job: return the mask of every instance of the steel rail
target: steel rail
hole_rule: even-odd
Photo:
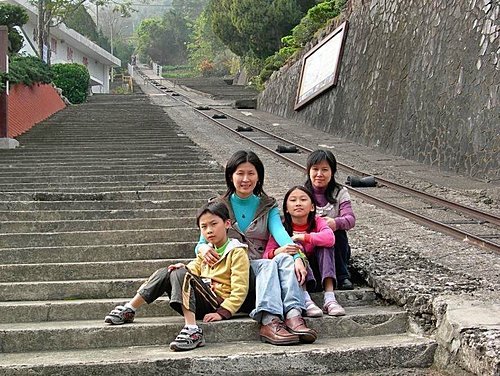
[[[500,245],[465,231],[450,226],[383,200],[352,187],[346,187],[351,191],[366,201],[406,217],[429,228],[481,247],[500,253]],[[462,205],[445,200],[433,195],[421,192],[414,189],[382,178],[376,177],[378,181],[394,189],[420,197],[428,201],[441,203],[441,205],[496,225],[500,225],[500,218],[496,216]],[[270,153],[274,156],[285,161],[294,167],[299,169],[305,172],[306,167],[293,160],[258,142],[205,113],[206,110],[201,110],[173,96],[171,97],[193,108],[196,112],[249,142]],[[295,146],[304,151],[310,152],[313,150],[304,146],[285,139],[259,127],[237,118],[219,109],[209,108],[212,110],[220,113],[236,121],[251,127],[269,136]],[[339,162],[339,166],[343,169],[359,175],[367,176],[370,175]],[[182,96],[190,100],[187,96],[177,93]],[[159,91],[163,90],[155,86]]]
[[[471,207],[456,203],[450,201],[428,193],[422,192],[413,188],[376,176],[375,178],[378,182],[401,192],[404,192],[421,198],[431,203],[435,203],[453,210],[461,212],[481,221],[488,222],[497,226],[500,226],[500,217],[494,215]],[[257,126],[251,124],[243,120],[237,118],[224,111],[217,109],[213,109],[231,118],[255,129],[265,134],[297,147],[298,148],[309,153],[313,151],[313,150],[297,143],[285,139]],[[370,174],[356,169],[337,161],[339,169],[358,175],[365,176],[370,176]]]

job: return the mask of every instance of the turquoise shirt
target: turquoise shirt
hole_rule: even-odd
[[[234,193],[230,196],[230,201],[236,220],[241,231],[245,232],[248,227],[254,218],[255,214],[260,202],[260,198],[253,194],[246,198],[241,198]],[[268,229],[271,234],[279,245],[281,246],[289,244],[293,244],[293,241],[283,226],[278,207],[273,207],[268,214]],[[194,251],[197,253],[199,245],[208,244],[201,234],[199,241]]]

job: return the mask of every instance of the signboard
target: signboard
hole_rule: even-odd
[[[347,33],[348,26],[348,22],[346,21],[331,33],[316,46],[304,56],[294,109],[297,110],[314,98],[337,84],[341,59]]]

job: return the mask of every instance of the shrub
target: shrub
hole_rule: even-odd
[[[11,85],[22,83],[28,86],[30,86],[36,83],[50,83],[52,80],[52,75],[47,64],[37,57],[32,56],[12,55],[9,60],[9,69],[8,78]]]
[[[201,73],[203,77],[207,77],[212,75],[214,70],[214,65],[211,61],[207,60],[203,60],[199,65],[198,68]]]
[[[339,15],[347,0],[327,0],[316,5],[309,9],[305,17],[303,17],[299,24],[292,29],[292,33],[282,38],[281,40],[283,47],[273,55],[267,58],[264,66],[259,75],[259,84],[262,85],[271,75],[275,71],[285,64],[286,61],[309,42],[317,31],[322,28],[332,19]]]
[[[72,103],[83,103],[87,98],[90,82],[90,76],[87,68],[83,65],[75,63],[68,64],[54,64],[51,68],[54,77],[53,81],[55,85],[61,89],[64,96]]]

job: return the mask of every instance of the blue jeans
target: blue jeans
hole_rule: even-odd
[[[295,308],[301,311],[305,309],[304,295],[302,290],[298,283],[295,273],[294,262],[293,257],[287,254],[280,253],[271,260],[265,259],[251,260],[250,265],[255,275],[255,292],[256,296],[255,303],[255,309],[250,313],[250,317],[259,322],[261,322],[263,311],[278,316],[282,321],[288,311]]]

